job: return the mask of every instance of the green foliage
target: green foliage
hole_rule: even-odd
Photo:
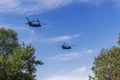
[[[36,65],[44,64],[40,61],[36,60],[34,55],[35,51],[33,47],[31,45],[25,46],[24,42],[23,44],[19,44],[18,42],[17,33],[16,34],[13,30],[9,29],[1,28],[0,31],[0,79],[3,80],[34,80],[35,78],[35,74],[34,74],[36,70]]]
[[[100,53],[96,58],[95,56],[95,60],[92,67],[92,70],[94,74],[96,79],[99,80],[120,80],[120,47],[113,46],[112,48],[108,50],[104,49],[102,49]],[[120,36],[119,39],[120,41]]]
[[[120,34],[119,32],[118,43],[120,46]]]
[[[6,54],[6,55],[11,54],[12,54],[14,47],[15,49],[18,45],[18,42],[17,33],[10,29],[7,30],[3,28],[1,28],[0,31],[0,52],[2,52]]]

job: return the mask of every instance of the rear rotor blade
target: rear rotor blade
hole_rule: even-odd
[[[29,21],[30,21],[28,18],[28,17],[25,18]]]

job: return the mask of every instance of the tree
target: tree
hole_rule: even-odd
[[[118,46],[113,46],[112,48],[108,49],[102,49],[99,55],[96,57],[95,58],[92,68],[92,70],[94,74],[95,75],[93,80],[120,80],[120,47]],[[119,37],[118,43],[120,46],[120,34]]]
[[[15,32],[11,29],[0,28],[0,79],[3,80],[34,80],[35,78],[35,74],[34,74],[36,70],[36,65],[42,65],[43,63],[43,62],[36,60],[34,55],[35,51],[35,49],[30,45],[28,45],[26,46],[23,41],[23,44],[19,44],[18,42],[17,33]]]

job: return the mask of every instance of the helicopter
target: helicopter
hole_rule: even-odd
[[[25,18],[29,21],[25,24],[27,24],[32,27],[41,27],[43,25],[47,25],[45,24],[41,24],[39,20],[34,21],[30,21],[28,17]]]
[[[63,49],[72,49],[72,47],[68,45],[67,46],[65,42],[61,47]]]

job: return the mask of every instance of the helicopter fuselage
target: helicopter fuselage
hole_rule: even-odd
[[[62,49],[72,49],[71,46],[66,46],[62,45]]]
[[[32,27],[41,27],[41,24],[37,23],[39,24],[32,23],[34,22],[29,21],[27,24]]]

